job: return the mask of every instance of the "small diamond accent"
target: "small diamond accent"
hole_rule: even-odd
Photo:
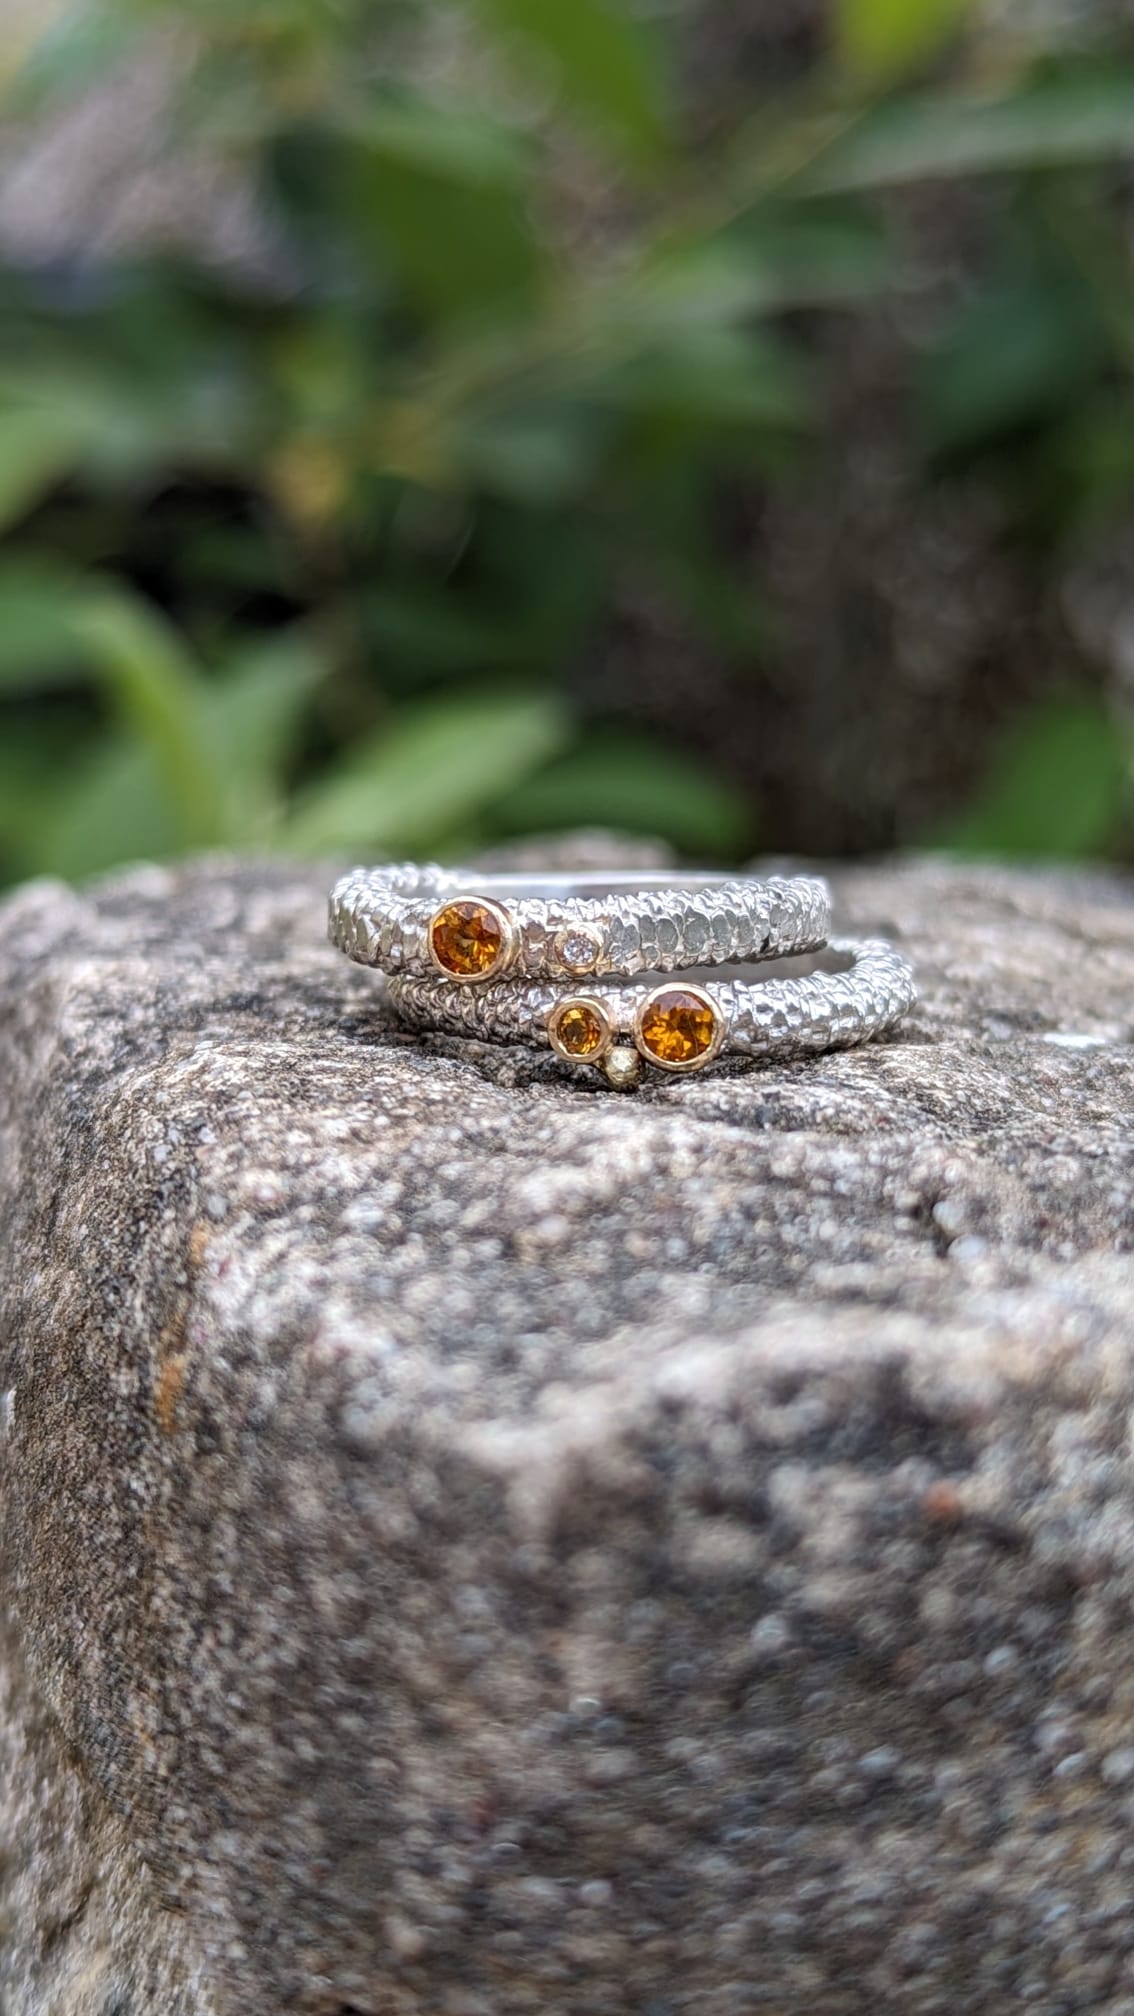
[[[556,942],[556,952],[561,963],[569,972],[582,974],[593,970],[601,953],[601,940],[596,932],[576,927],[569,927],[558,934]]]

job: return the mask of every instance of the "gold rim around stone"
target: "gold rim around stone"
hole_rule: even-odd
[[[561,1059],[573,1064],[597,1064],[607,1055],[615,1039],[616,1032],[605,1003],[593,996],[580,995],[565,997],[556,1003],[548,1017],[547,1027],[550,1046]]]
[[[636,1048],[647,1062],[666,1072],[687,1074],[704,1068],[719,1055],[728,1030],[722,1009],[709,993],[693,984],[674,981],[654,989],[641,1003],[635,1015],[632,1034]]]
[[[578,975],[593,973],[603,951],[603,934],[594,927],[584,924],[562,926],[553,939],[553,952],[558,963],[568,972]]]
[[[446,978],[463,985],[482,984],[501,977],[513,960],[518,942],[515,923],[506,909],[493,901],[473,895],[449,899],[432,914],[427,931],[428,954],[435,969]]]

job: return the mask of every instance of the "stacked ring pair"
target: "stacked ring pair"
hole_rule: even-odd
[[[633,1086],[646,1063],[670,1074],[699,1071],[723,1054],[784,1057],[861,1042],[896,1024],[915,998],[908,963],[884,941],[829,940],[830,894],[818,878],[729,879],[686,872],[524,876],[410,865],[353,871],[334,885],[329,904],[329,937],[350,958],[385,972],[395,1009],[410,1026],[496,1042],[550,1047],[570,1064],[597,1065],[614,1086]],[[826,970],[768,978],[766,962],[823,952]]]

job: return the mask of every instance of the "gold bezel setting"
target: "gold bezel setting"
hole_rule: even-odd
[[[703,989],[690,977],[666,978],[654,969],[647,982],[625,986],[605,979],[586,990],[524,982],[460,991],[431,974],[393,973],[387,986],[391,1005],[411,1028],[500,1045],[526,1045],[574,1063],[597,1060],[596,1076],[621,1091],[629,1090],[651,1068],[680,1077],[706,1068],[724,1053],[742,1060],[798,1059],[866,1042],[898,1027],[917,996],[910,962],[885,940],[830,940],[828,957],[815,971],[784,980],[734,973]],[[576,999],[587,1003],[587,1014],[561,1030],[558,1019]],[[604,1050],[605,1025],[596,1015],[604,1016],[618,1033]],[[456,945],[458,956],[477,955],[477,946]]]
[[[567,972],[578,976],[593,973],[602,954],[604,942],[603,934],[594,926],[587,924],[568,924],[560,928],[554,935],[552,947],[556,961]],[[579,957],[575,947],[586,947],[586,955]]]
[[[605,1003],[592,995],[568,995],[556,1002],[547,1019],[548,1038],[553,1051],[564,1061],[574,1065],[600,1064],[611,1048],[617,1034]],[[565,1015],[572,1010],[583,1010],[592,1015],[599,1024],[601,1034],[599,1044],[593,1049],[583,1053],[565,1048],[559,1037],[559,1027]]]
[[[516,954],[518,935],[514,920],[502,905],[473,893],[466,896],[451,897],[438,907],[429,920],[426,933],[426,943],[431,964],[444,978],[460,985],[483,985],[502,976],[511,964]],[[439,957],[435,942],[435,933],[449,915],[460,910],[470,910],[482,913],[496,926],[500,936],[500,947],[489,964],[476,971],[461,972],[448,965]]]
[[[719,1055],[727,1035],[726,1019],[718,1001],[704,989],[691,983],[674,980],[652,990],[639,1005],[634,1018],[632,1033],[635,1046],[645,1061],[657,1069],[676,1074],[688,1074],[707,1067]],[[668,996],[691,997],[710,1013],[712,1020],[712,1034],[709,1044],[693,1057],[678,1060],[663,1058],[646,1043],[643,1032],[648,1018]]]

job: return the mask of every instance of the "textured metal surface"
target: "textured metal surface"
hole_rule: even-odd
[[[502,904],[516,925],[517,951],[508,979],[574,978],[581,969],[565,964],[556,947],[557,934],[577,926],[597,932],[598,952],[589,974],[626,976],[785,955],[817,949],[825,943],[830,924],[830,893],[824,881],[809,877],[718,880],[694,875],[684,884],[677,870],[667,885],[599,896],[512,895]],[[334,886],[329,903],[328,935],[337,948],[355,960],[393,975],[433,976],[428,941],[430,921],[439,905],[455,896],[500,898],[485,874],[408,864],[374,870],[354,869]]]
[[[828,950],[849,960],[848,970],[758,981],[720,977],[706,987],[728,1026],[722,1052],[733,1055],[786,1057],[861,1043],[897,1023],[914,1002],[916,991],[909,963],[884,940],[832,940]],[[552,1009],[571,991],[560,985],[504,981],[467,989],[435,976],[428,978],[392,978],[389,983],[390,1000],[408,1025],[502,1043],[549,1044],[547,1022]],[[606,980],[588,984],[586,991],[602,1001],[619,1032],[628,1034],[654,984],[622,985]]]

